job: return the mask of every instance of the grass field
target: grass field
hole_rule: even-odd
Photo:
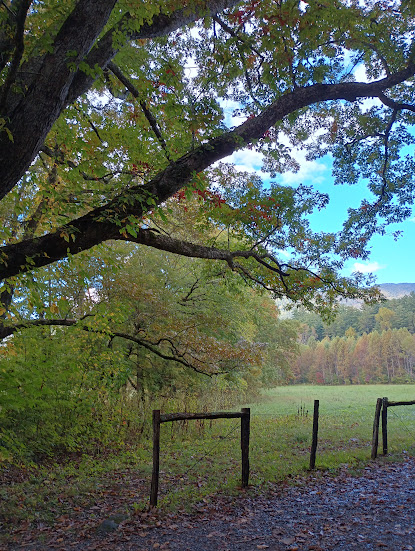
[[[316,469],[335,472],[340,466],[352,471],[370,461],[372,430],[376,399],[385,396],[392,400],[415,400],[415,385],[370,385],[364,386],[287,386],[267,390],[259,402],[238,405],[234,410],[244,407],[251,407],[250,480],[252,491],[262,491],[268,484],[284,480],[301,481],[308,470],[312,428],[313,400],[320,399],[319,437]],[[0,494],[7,499],[0,508],[0,514],[12,518],[45,520],[52,523],[54,516],[62,511],[87,506],[90,500],[96,501],[98,494],[109,495],[113,481],[123,481],[121,486],[128,497],[123,505],[127,509],[145,509],[148,504],[152,464],[152,447],[150,439],[106,459],[84,457],[80,462],[38,467],[24,482],[0,488]],[[161,427],[160,482],[159,505],[164,510],[192,509],[203,506],[219,493],[235,495],[239,492],[241,472],[240,419],[214,420],[213,422],[164,423]],[[389,449],[392,460],[404,452],[413,455],[415,451],[415,405],[389,408]],[[49,509],[54,503],[54,513]]]
[[[415,399],[415,385],[319,386],[300,385],[280,387],[266,391],[260,401],[240,406],[251,408],[251,426],[250,457],[251,473],[250,482],[256,486],[298,476],[308,469],[312,430],[314,399],[320,400],[319,436],[316,469],[335,470],[342,466],[354,467],[370,460],[372,433],[376,398],[385,396],[394,401]],[[186,431],[174,438],[174,429],[162,425],[162,470],[160,482],[163,496],[162,501],[165,505],[179,503],[188,493],[188,485],[199,488],[199,497],[216,490],[231,490],[238,486],[240,478],[239,420],[219,420],[212,423],[206,422],[203,429],[188,426]],[[415,451],[415,406],[389,408],[388,427],[390,455]]]
[[[258,465],[258,475],[270,480],[272,474],[269,464],[275,463],[283,476],[291,468],[295,471],[308,466],[309,457],[308,453],[311,439],[313,404],[315,399],[320,400],[319,437],[316,468],[335,468],[342,464],[352,465],[357,462],[368,460],[370,456],[374,413],[377,398],[386,396],[391,400],[415,400],[415,385],[368,385],[366,386],[295,386],[275,388],[265,393],[264,400],[257,404],[250,404],[253,416],[252,433],[252,460],[254,472],[255,459]],[[410,452],[415,443],[415,406],[389,408],[388,422],[389,450],[391,454],[406,451]],[[278,454],[267,451],[268,461],[264,457],[265,448],[257,457],[255,440],[261,441],[267,432],[269,440],[274,440],[281,451],[283,461],[279,462]],[[299,417],[295,414],[301,406],[308,413],[307,417]],[[275,428],[275,435],[271,433],[273,424]],[[263,425],[268,425],[267,431]]]

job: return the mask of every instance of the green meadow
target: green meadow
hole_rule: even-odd
[[[319,432],[316,469],[336,472],[340,467],[352,470],[370,461],[373,424],[376,401],[378,397],[388,397],[391,401],[415,399],[415,385],[319,386],[300,385],[279,387],[266,391],[257,402],[240,405],[251,409],[250,464],[250,483],[255,487],[303,476],[309,467],[309,457],[312,433],[314,400],[319,399]],[[160,489],[162,506],[174,506],[203,498],[216,492],[234,491],[240,485],[240,445],[239,420],[233,419],[201,423],[193,421],[179,428],[162,424]],[[389,454],[391,459],[414,451],[415,437],[415,405],[389,408],[388,422]],[[378,461],[382,461],[381,440],[380,436]]]
[[[252,414],[252,465],[253,475],[265,480],[278,480],[308,467],[311,441],[314,400],[319,399],[319,430],[316,469],[335,469],[342,465],[352,466],[356,463],[370,459],[373,424],[376,401],[378,397],[388,397],[391,401],[415,399],[415,385],[363,385],[361,386],[292,386],[275,388],[266,392],[263,401],[250,405]],[[393,455],[404,451],[409,452],[415,443],[415,405],[389,408],[388,413],[389,453]],[[270,444],[267,450],[267,440]]]
[[[250,464],[250,493],[261,492],[276,482],[306,483],[312,432],[314,399],[320,400],[319,434],[315,477],[320,472],[336,473],[340,468],[356,472],[370,461],[372,432],[376,398],[385,396],[394,401],[415,399],[415,385],[321,386],[304,386],[280,387],[268,390],[254,403],[240,404],[232,409],[251,407]],[[91,498],[95,503],[101,497],[118,494],[118,506],[125,512],[144,510],[148,507],[152,466],[152,442],[150,430],[147,437],[117,453],[104,458],[84,456],[66,462],[33,467],[23,481],[0,488],[0,494],[4,499],[0,509],[0,516],[16,522],[20,520],[53,522],[56,516],[89,506]],[[205,506],[218,495],[237,496],[240,492],[241,460],[239,419],[220,419],[212,421],[197,421],[166,423],[161,425],[159,508],[164,511],[193,510]],[[413,454],[415,439],[415,405],[389,408],[389,460],[398,460],[406,454]],[[380,439],[378,462],[383,462]],[[205,405],[201,404],[198,411],[202,411]]]

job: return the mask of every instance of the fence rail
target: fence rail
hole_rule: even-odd
[[[240,412],[183,413],[161,414],[159,410],[153,410],[153,465],[150,496],[150,507],[157,507],[159,480],[160,452],[160,427],[161,423],[186,420],[233,418],[241,418],[241,444],[242,466],[242,487],[247,487],[249,479],[249,450],[250,428],[250,408],[242,408]]]
[[[398,406],[411,405],[415,405],[415,400],[413,401],[395,401],[397,402],[389,401],[388,399],[388,407]]]
[[[241,418],[244,414],[241,412],[204,412],[200,413],[183,413],[161,414],[160,417],[160,423],[175,421],[184,420],[212,419],[227,418]]]

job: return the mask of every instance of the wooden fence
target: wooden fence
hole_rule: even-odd
[[[159,410],[153,410],[153,466],[150,495],[150,507],[157,507],[159,480],[160,450],[160,427],[162,423],[185,420],[232,418],[241,418],[241,442],[242,464],[242,488],[247,487],[249,478],[249,452],[250,430],[250,408],[242,408],[240,412],[184,413],[161,414]],[[310,456],[310,470],[315,469],[317,445],[318,441],[319,400],[314,400],[314,407],[312,440]]]
[[[249,452],[250,430],[250,408],[242,408],[240,412],[182,413],[161,414],[160,410],[153,410],[153,466],[150,495],[150,507],[157,507],[159,480],[160,450],[160,427],[162,423],[186,420],[232,418],[241,418],[241,423],[242,487],[248,487],[249,473]],[[380,421],[382,429],[382,443],[383,455],[387,455],[388,451],[388,407],[415,405],[415,401],[389,401],[387,397],[377,399],[374,419],[371,452],[371,459],[376,459],[378,454]],[[314,400],[313,428],[310,458],[310,471],[315,468],[317,444],[318,440],[319,400]]]
[[[249,478],[249,449],[250,427],[250,408],[242,408],[240,412],[223,412],[201,413],[183,413],[161,414],[159,410],[153,410],[153,466],[150,495],[150,507],[157,507],[159,479],[160,449],[160,427],[161,423],[185,420],[229,418],[241,418],[241,442],[242,464],[242,487],[247,487]]]
[[[388,408],[391,407],[398,406],[415,405],[415,401],[389,401],[387,397],[377,399],[373,429],[372,444],[371,459],[376,459],[378,451],[380,417],[382,421],[382,441],[383,455],[387,455],[388,451]]]
[[[162,423],[186,420],[232,418],[241,418],[241,443],[242,465],[242,487],[247,487],[249,478],[249,452],[250,430],[250,408],[242,408],[240,412],[182,413],[161,414],[159,410],[153,410],[153,466],[150,495],[150,507],[157,506],[159,479],[160,451],[160,427]],[[415,401],[389,401],[387,397],[377,399],[373,428],[371,458],[376,459],[378,452],[380,419],[382,430],[382,441],[383,455],[387,455],[388,451],[388,407],[415,405]],[[319,400],[314,400],[314,408],[312,442],[310,457],[310,471],[315,468],[317,444],[318,440],[319,408]]]

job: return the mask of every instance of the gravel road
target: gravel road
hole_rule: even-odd
[[[273,551],[348,551],[355,549],[361,551],[387,550],[394,551],[415,551],[415,459],[409,458],[402,462],[381,465],[373,463],[365,469],[360,476],[351,476],[346,468],[336,477],[325,475],[310,476],[304,486],[276,486],[264,495],[251,496],[242,494],[235,498],[222,498],[192,514],[188,514],[155,517],[151,520],[133,516],[122,521],[109,523],[107,532],[104,526],[80,537],[75,531],[50,541],[33,541],[7,548],[14,551],[26,549],[46,550],[107,551],[251,551],[262,549]]]

